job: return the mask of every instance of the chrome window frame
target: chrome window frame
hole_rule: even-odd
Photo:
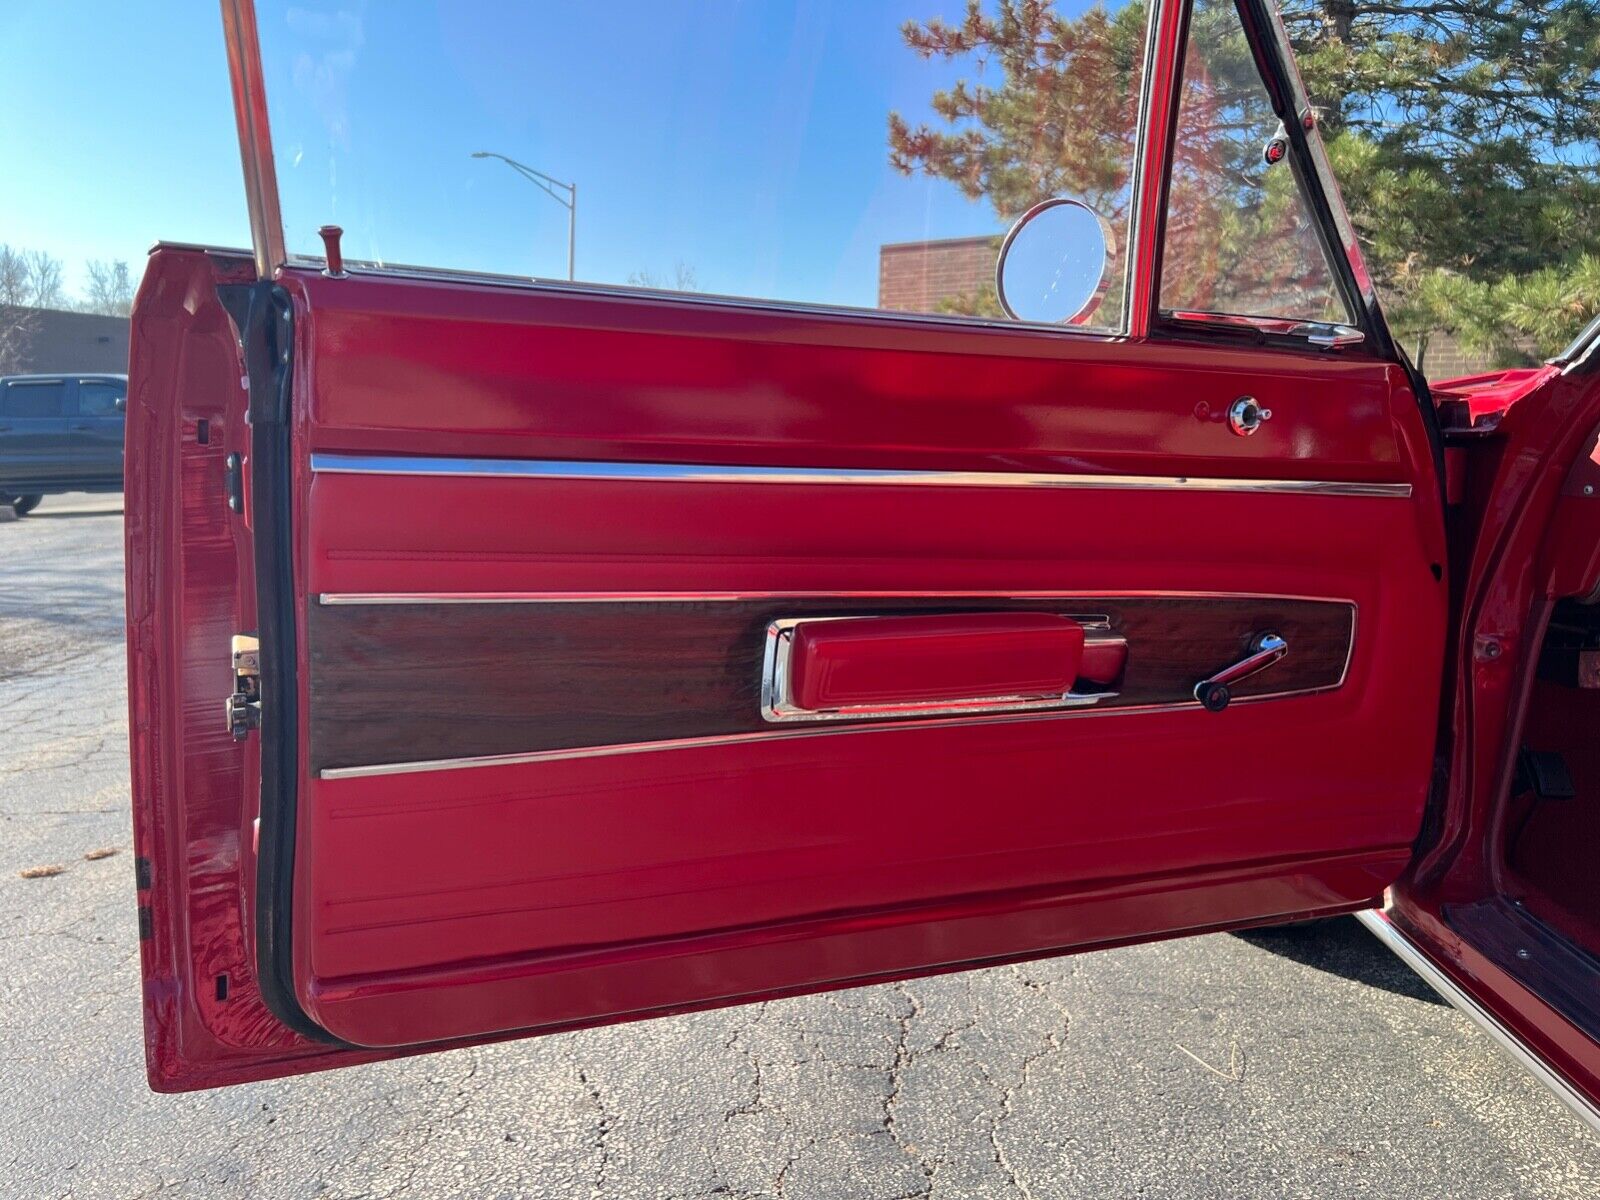
[[[1155,326],[1182,333],[1226,332],[1255,326],[1256,335],[1290,345],[1324,345],[1303,333],[1271,330],[1265,326],[1282,323],[1352,330],[1364,336],[1350,345],[1358,349],[1365,340],[1365,297],[1352,287],[1346,273],[1366,279],[1364,263],[1356,270],[1343,246],[1334,243],[1320,216],[1319,201],[1325,201],[1337,220],[1342,217],[1338,236],[1343,238],[1350,226],[1314,125],[1304,125],[1310,110],[1287,36],[1275,4],[1269,0],[1257,6],[1248,0],[1234,0],[1233,6],[1247,42],[1251,44],[1254,75],[1282,123],[1282,131],[1289,148],[1284,162],[1292,175],[1304,211],[1326,267],[1330,288],[1344,311],[1344,320],[1334,321],[1316,317],[1241,311],[1225,308],[1187,311],[1164,303],[1165,254],[1158,254],[1152,287]],[[1188,37],[1194,13],[1194,0],[1183,0],[1184,53],[1175,67],[1173,105],[1167,168],[1162,179],[1160,240],[1165,250],[1170,200],[1170,173],[1182,132],[1182,106],[1189,46]],[[1277,109],[1276,91],[1284,89],[1287,111]],[[1350,233],[1347,245],[1355,248],[1354,235]],[[1253,26],[1264,27],[1259,36]]]
[[[1398,364],[1403,362],[1387,322],[1333,172],[1320,132],[1320,123],[1311,104],[1275,0],[1235,0],[1235,4],[1258,53],[1258,67],[1270,92],[1282,90],[1283,110],[1278,111],[1289,143],[1291,161],[1302,195],[1310,209],[1317,235],[1354,327],[1365,335],[1362,343],[1352,348],[1367,356]]]
[[[279,199],[268,114],[268,99],[263,75],[254,0],[220,0],[222,20],[235,112],[253,252],[258,278],[268,281],[288,260]]]

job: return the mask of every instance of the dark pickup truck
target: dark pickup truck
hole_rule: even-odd
[[[0,376],[0,503],[9,504],[21,516],[37,506],[45,494],[73,491],[114,492],[123,488],[124,456],[123,445],[127,387],[127,375],[64,373]]]

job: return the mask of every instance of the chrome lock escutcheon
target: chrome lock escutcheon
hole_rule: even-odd
[[[1235,434],[1241,436],[1249,436],[1255,433],[1264,422],[1271,419],[1272,413],[1270,409],[1265,408],[1253,397],[1248,395],[1237,398],[1229,408],[1227,418],[1229,429]]]

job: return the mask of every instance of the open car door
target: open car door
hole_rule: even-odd
[[[1186,157],[1184,123],[1200,87],[1183,3],[1150,8],[1119,317],[1112,329],[846,309],[421,271],[294,256],[285,250],[250,6],[226,4],[256,253],[158,246],[137,299],[128,419],[128,605],[135,818],[150,1083],[159,1090],[204,1087],[462,1044],[1372,906],[1407,863],[1429,793],[1447,624],[1444,523],[1432,419],[1383,327],[1274,20],[1253,2],[1228,10],[1280,133],[1299,246],[1296,287],[1317,273],[1344,319],[1327,324],[1171,292],[1160,274],[1184,253],[1168,215],[1205,161]]]
[[[1598,834],[1594,807],[1600,792],[1600,433],[1600,325],[1598,320],[1545,365],[1436,384],[1448,453],[1458,458],[1459,499],[1450,510],[1458,630],[1452,646],[1449,760],[1410,866],[1391,888],[1385,908],[1359,914],[1368,926],[1596,1131],[1600,1131],[1600,891],[1594,867]]]

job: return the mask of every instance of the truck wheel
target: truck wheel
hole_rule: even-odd
[[[30,494],[16,497],[11,501],[13,507],[18,516],[22,516],[32,511],[39,505],[43,498],[42,494]]]

